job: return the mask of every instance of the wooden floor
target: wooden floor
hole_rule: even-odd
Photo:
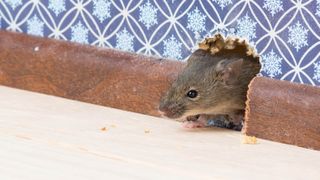
[[[208,129],[193,131],[182,129],[180,123],[168,120],[69,100],[0,86],[0,180],[13,179],[42,179],[149,179],[270,179],[316,179],[320,179],[320,152],[258,139],[258,144],[254,145],[241,144],[241,136],[239,132],[217,129]]]

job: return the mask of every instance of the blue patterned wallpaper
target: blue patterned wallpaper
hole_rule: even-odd
[[[181,60],[185,60],[197,46],[200,40],[217,32],[241,36],[248,39],[261,55],[263,65],[262,74],[269,77],[315,85],[320,85],[320,0],[205,0],[113,0],[0,0],[0,27],[7,30],[27,33],[33,35],[59,39],[105,47],[108,47],[150,55],[156,55]]]

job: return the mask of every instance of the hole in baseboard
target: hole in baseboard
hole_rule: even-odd
[[[209,116],[214,114],[208,114],[210,108],[229,108],[237,103],[236,109],[232,115],[228,114],[215,115],[213,119],[208,119],[206,126],[213,126],[237,130],[241,130],[244,120],[246,96],[248,90],[248,86],[251,80],[259,74],[261,69],[260,58],[255,49],[245,40],[238,37],[223,37],[220,33],[214,36],[206,39],[199,44],[199,49],[194,52],[189,58],[186,66],[168,91],[163,97],[160,103],[160,109],[164,111],[163,115],[173,118],[179,117],[178,113],[185,109],[178,109],[182,106],[186,106],[187,111],[182,116],[188,113],[192,115],[186,119],[199,123],[199,114]],[[196,98],[190,101],[184,99],[183,92],[184,89],[188,91],[188,87],[198,89],[200,92],[200,98]],[[215,87],[215,81],[220,83],[221,79],[226,83],[225,87]],[[209,97],[201,97],[202,90],[204,96],[211,96]],[[214,101],[207,101],[206,99],[212,98]],[[209,93],[210,88],[215,94]],[[216,79],[210,79],[214,74]],[[192,83],[197,85],[192,87]],[[240,122],[238,118],[243,118]],[[204,113],[200,113],[202,109]],[[222,89],[222,91],[215,90]],[[231,68],[230,73],[228,70]]]

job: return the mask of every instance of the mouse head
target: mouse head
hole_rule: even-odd
[[[180,73],[175,81],[161,100],[159,108],[160,112],[166,117],[174,119],[181,119],[190,116],[200,114],[221,113],[226,105],[224,102],[228,102],[230,98],[230,94],[235,88],[239,82],[238,78],[241,73],[241,70],[243,59],[239,59],[221,56],[215,56],[202,49],[199,49],[192,54],[188,60],[188,64],[181,73]]]

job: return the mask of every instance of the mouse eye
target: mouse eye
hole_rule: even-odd
[[[195,90],[191,90],[187,92],[187,96],[190,98],[196,98],[198,94],[199,93]]]

